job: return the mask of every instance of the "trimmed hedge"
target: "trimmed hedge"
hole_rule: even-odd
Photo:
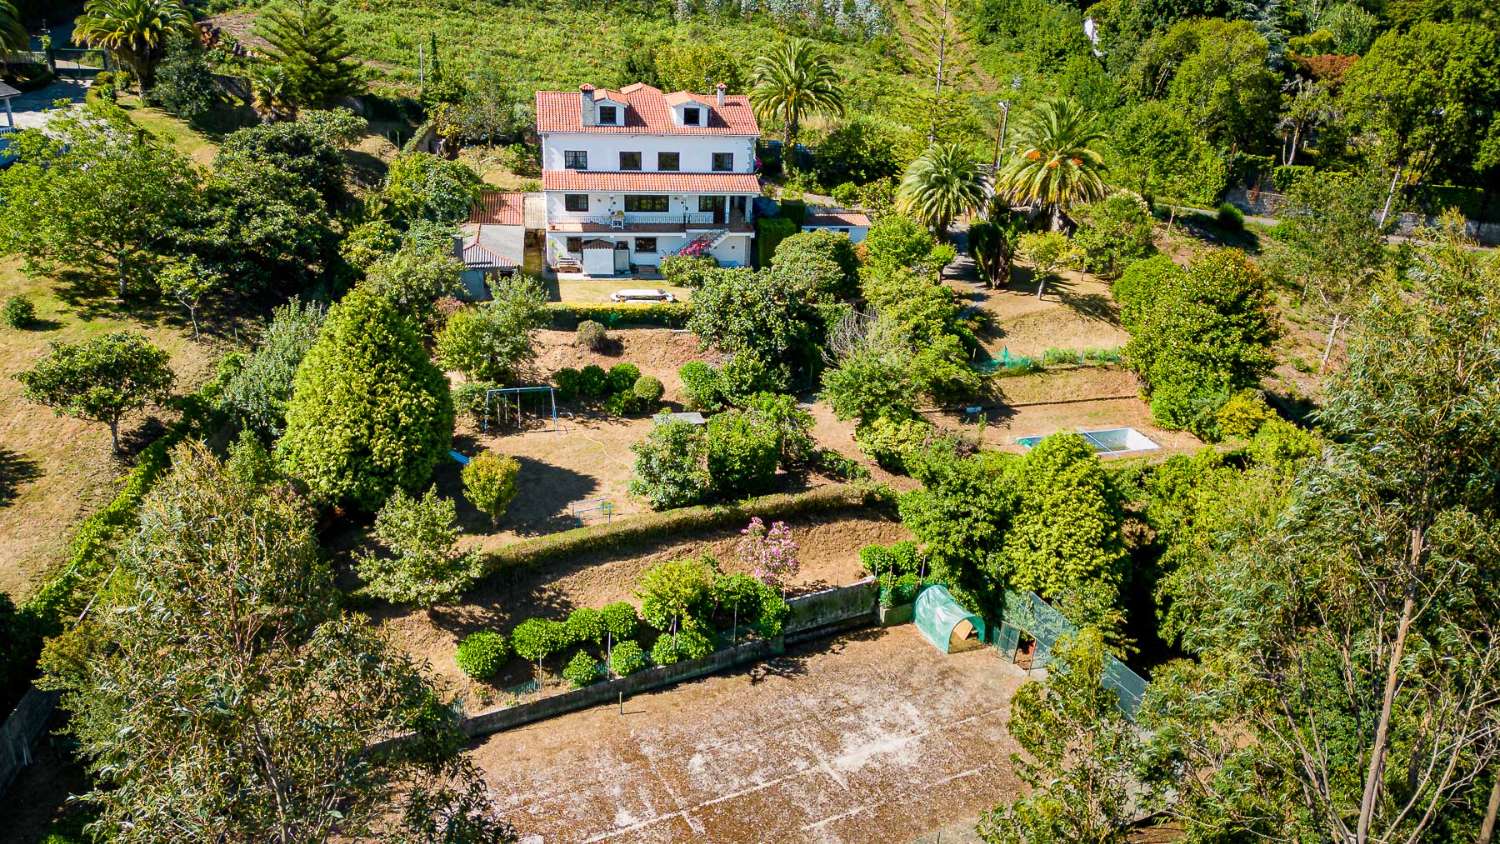
[[[782,518],[793,515],[869,507],[889,509],[894,507],[895,494],[885,487],[841,483],[798,493],[779,493],[748,499],[739,503],[692,506],[620,519],[601,525],[590,525],[510,544],[484,556],[482,567],[487,576],[509,569],[532,566],[595,551],[617,551],[652,540],[691,531],[743,526],[751,517]]]
[[[595,321],[609,328],[618,328],[627,325],[642,325],[681,328],[685,326],[692,312],[692,304],[683,302],[649,302],[645,303],[612,303],[606,304],[576,303],[547,303],[554,328],[566,330],[576,329],[579,323],[586,321]]]

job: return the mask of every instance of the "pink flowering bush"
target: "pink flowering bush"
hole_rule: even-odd
[[[764,583],[784,590],[786,582],[799,572],[798,546],[792,538],[790,528],[783,521],[774,521],[768,528],[761,518],[755,516],[743,531],[736,550],[741,561],[751,567],[753,575]]]

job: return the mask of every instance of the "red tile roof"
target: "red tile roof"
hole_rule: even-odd
[[[760,192],[759,178],[754,174],[736,173],[698,173],[547,170],[543,172],[542,189],[549,191],[641,192],[678,193],[735,193],[748,194]]]
[[[536,96],[537,131],[541,134],[567,132],[635,134],[718,135],[760,135],[759,127],[746,95],[728,95],[723,106],[717,105],[716,95],[679,92],[667,94],[652,86],[636,83],[615,91],[597,89],[594,93],[595,102],[606,99],[627,104],[623,126],[583,126],[579,91],[537,91]],[[697,102],[707,109],[707,121],[703,126],[677,126],[671,115],[672,103]]]
[[[802,225],[806,227],[868,227],[872,224],[867,214],[851,211],[833,211],[829,210],[807,215],[804,219]]]
[[[471,209],[468,222],[473,224],[490,225],[524,225],[523,203],[525,194],[494,191],[484,191]]]

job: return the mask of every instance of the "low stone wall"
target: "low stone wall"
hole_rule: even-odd
[[[22,769],[31,763],[33,746],[46,727],[48,721],[55,708],[59,696],[57,692],[39,690],[31,686],[0,728],[0,795],[4,792]]]
[[[784,636],[790,643],[827,635],[846,629],[877,623],[879,588],[874,578],[868,577],[853,584],[823,590],[794,598],[788,602],[790,610],[783,629]]]

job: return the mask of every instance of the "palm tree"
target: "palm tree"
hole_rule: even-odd
[[[758,118],[762,120],[778,119],[782,121],[784,145],[783,158],[789,170],[794,159],[793,150],[801,121],[806,115],[820,113],[838,116],[843,114],[843,103],[837,76],[828,60],[819,53],[811,40],[796,38],[780,46],[767,55],[759,57],[754,64],[749,100]]]
[[[0,0],[0,57],[27,50],[30,43],[29,35],[22,22],[16,7],[8,0]]]
[[[155,64],[162,58],[167,41],[174,34],[190,34],[193,28],[192,16],[181,0],[88,0],[83,13],[76,21],[73,39],[89,47],[107,49],[136,74],[143,91],[152,86]]]
[[[938,143],[932,145],[910,165],[897,191],[897,205],[903,212],[911,214],[927,225],[941,238],[949,225],[955,218],[984,206],[987,195],[984,175],[976,160],[965,150],[953,143]]]
[[[1004,164],[997,176],[996,189],[1011,202],[1050,210],[1053,229],[1060,228],[1066,211],[1074,204],[1102,198],[1105,193],[1103,158],[1089,145],[1104,136],[1096,126],[1095,116],[1070,99],[1052,99],[1041,102],[1023,117],[1018,131],[1019,139],[1017,153]]]

